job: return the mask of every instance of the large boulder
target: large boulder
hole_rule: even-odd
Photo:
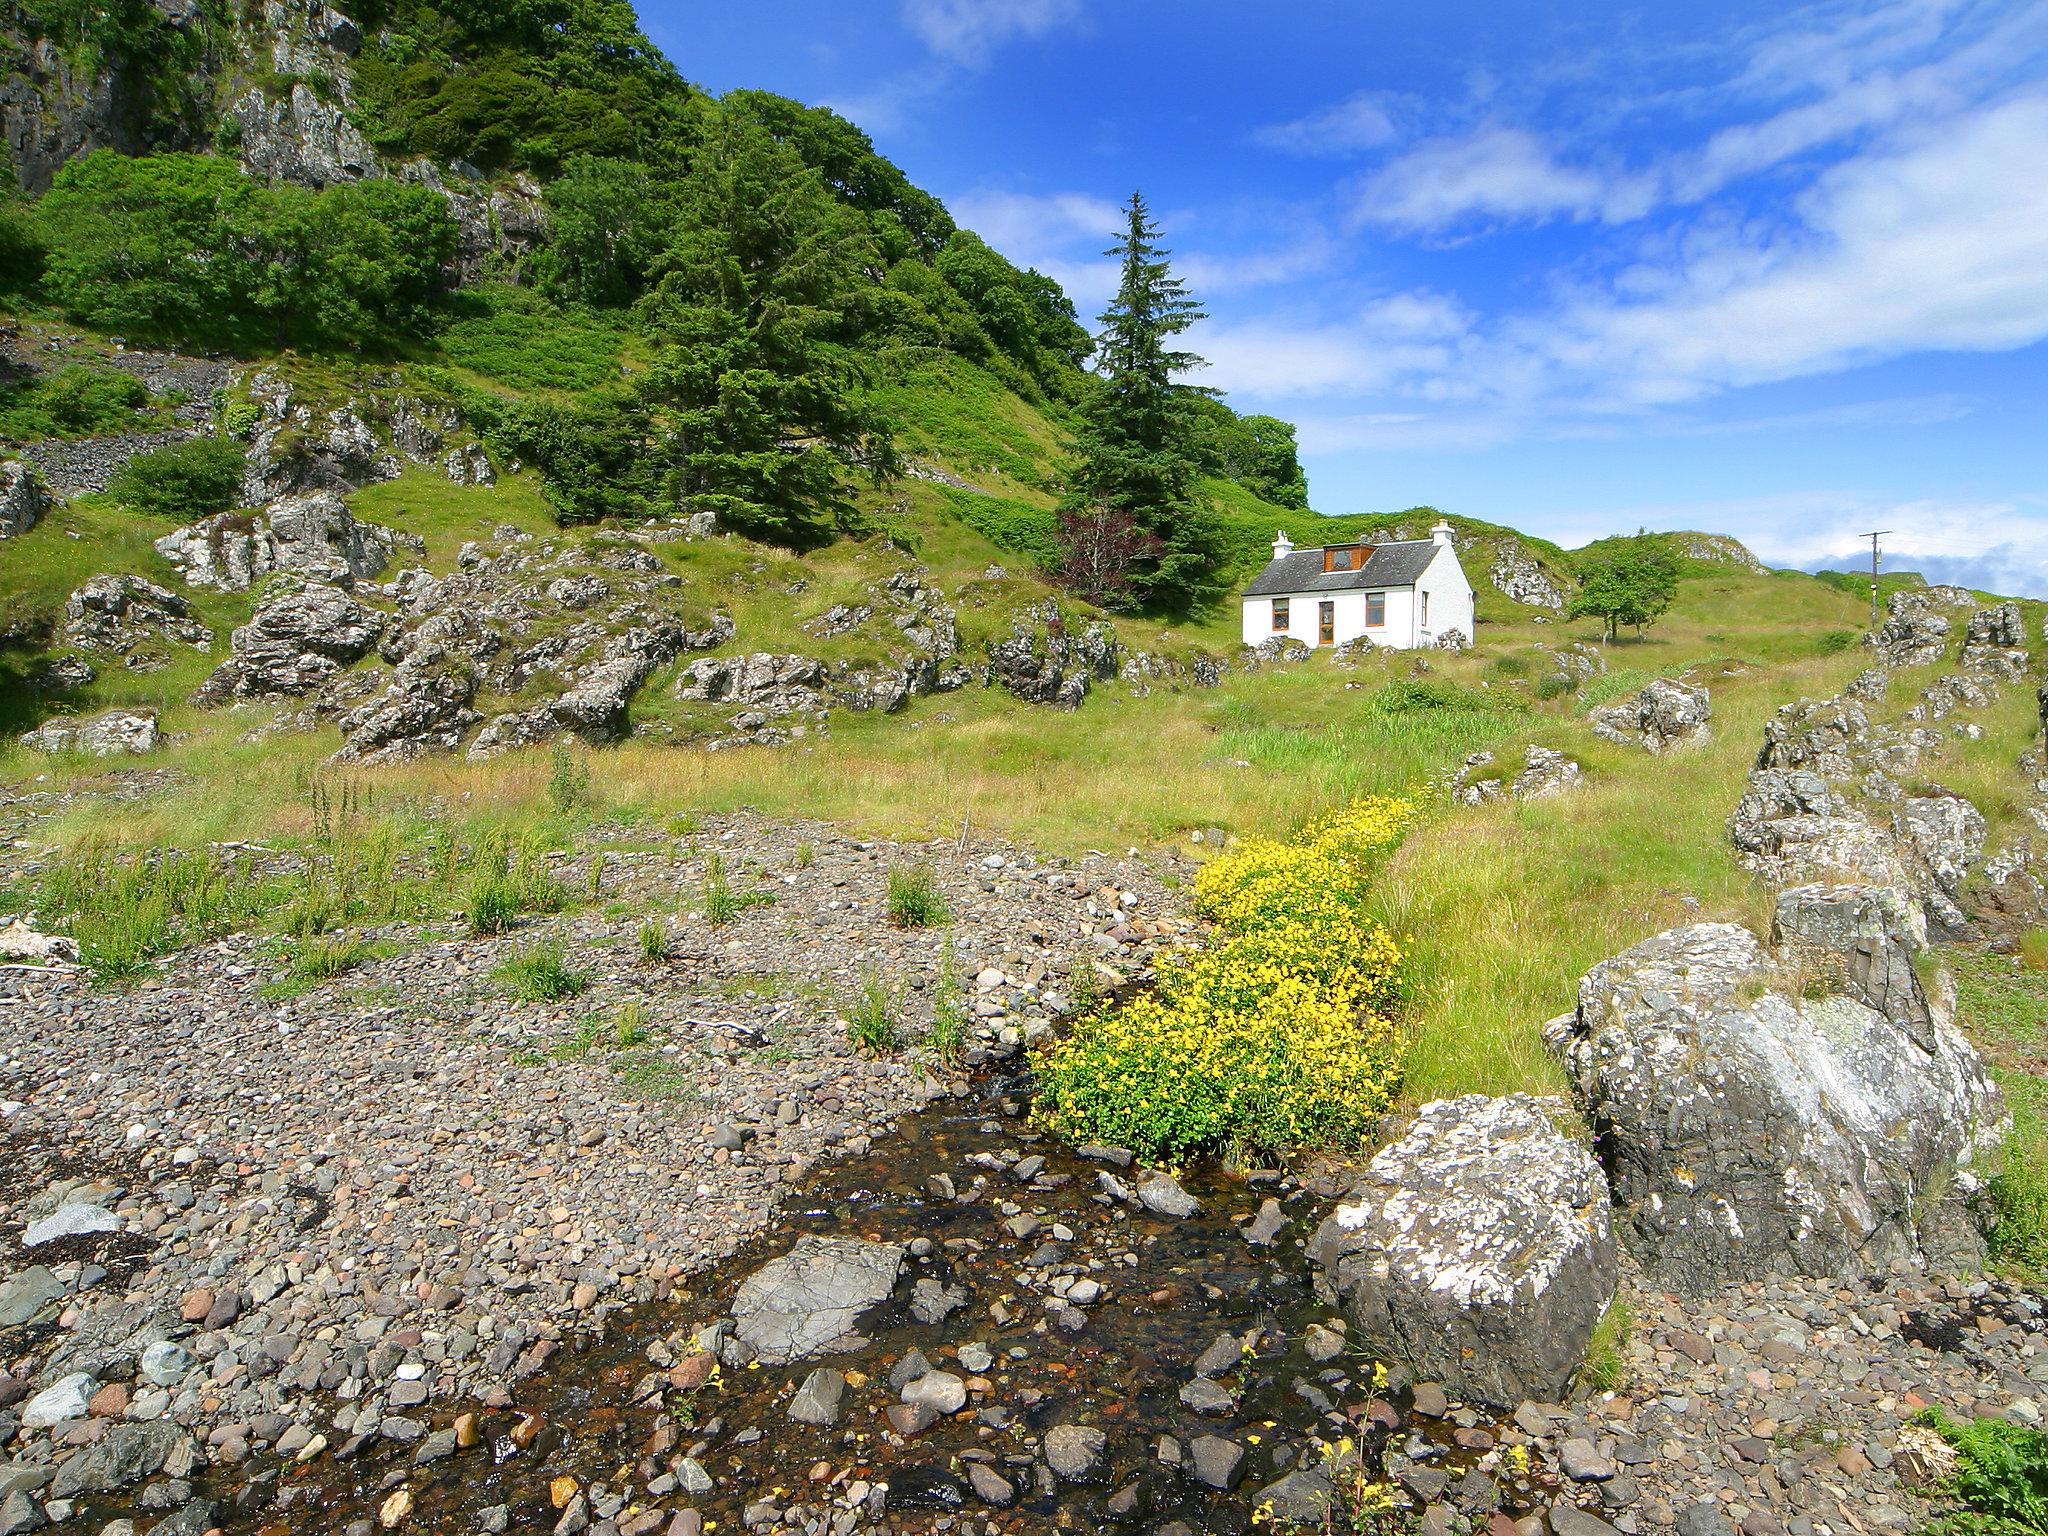
[[[178,1476],[189,1474],[198,1460],[191,1434],[175,1424],[159,1421],[117,1424],[93,1445],[73,1455],[58,1467],[49,1493],[53,1499],[69,1499],[83,1493],[104,1493],[126,1488],[168,1469]]]
[[[433,752],[453,752],[470,726],[480,718],[471,705],[477,691],[477,677],[465,662],[435,648],[410,655],[393,668],[387,683],[378,693],[339,717],[344,740],[334,759],[343,762],[403,762]]]
[[[1909,879],[1896,838],[1867,819],[1820,774],[1804,769],[1754,769],[1728,826],[1742,863],[1777,885],[1832,878],[1889,885],[1905,884]]]
[[[1766,723],[1763,744],[1754,766],[1759,769],[1806,769],[1830,777],[1849,777],[1858,771],[1857,756],[1870,742],[1870,725],[1866,712],[1853,700],[1831,698],[1817,701],[1803,699],[1780,707],[1773,719]]]
[[[1879,1273],[1922,1256],[1946,1265],[1974,1263],[1983,1251],[1975,1196],[2011,1122],[1979,1056],[1927,999],[1910,959],[1916,938],[1906,895],[1803,887],[1780,896],[1778,955],[1736,924],[1696,924],[1659,934],[1593,969],[1581,980],[1577,1009],[1546,1027],[1601,1138],[1602,1156],[1627,1235],[1647,1270],[1662,1283],[1695,1295],[1733,1280],[1785,1274],[1844,1278]]]
[[[47,501],[34,466],[21,460],[0,461],[0,538],[12,537],[26,532],[38,523],[46,510]]]
[[[21,735],[22,746],[46,753],[77,753],[94,756],[109,756],[148,753],[160,743],[157,712],[147,709],[115,708],[89,718],[59,717]]]
[[[1094,682],[1111,680],[1118,674],[1119,644],[1115,631],[1104,622],[1092,622],[1078,631],[1069,626],[1055,604],[1035,602],[1018,615],[1011,634],[989,644],[989,679],[1026,702],[1049,704],[1062,709],[1077,709]]]
[[[2016,680],[2024,674],[2029,661],[2024,619],[2017,603],[2008,601],[1978,610],[1967,621],[1961,661],[1965,669]]]
[[[1704,742],[1710,734],[1708,722],[1712,713],[1709,692],[1705,688],[1660,678],[1652,681],[1637,694],[1591,712],[1592,727],[1597,736],[1627,745],[1639,745],[1656,755],[1675,747]]]
[[[171,642],[205,650],[213,643],[213,632],[194,617],[185,598],[133,574],[103,574],[92,577],[67,597],[60,637],[64,642],[104,656],[119,657],[131,670],[151,670],[169,659],[164,647]]]
[[[317,584],[273,598],[256,611],[249,623],[233,631],[230,657],[200,685],[193,698],[200,704],[215,705],[248,699],[303,695],[314,690],[372,650],[384,626],[385,618],[335,586]]]
[[[785,1255],[766,1264],[742,1281],[733,1305],[734,1334],[763,1364],[784,1365],[816,1355],[858,1347],[855,1325],[862,1313],[889,1297],[901,1272],[905,1249],[897,1244],[804,1236]]]
[[[1538,1099],[1525,1094],[1495,1099],[1477,1095],[1425,1104],[1404,1136],[1373,1158],[1364,1176],[1322,1224],[1308,1247],[1320,1295],[1343,1303],[1363,1347],[1480,1402],[1509,1407],[1526,1399],[1553,1400],[1563,1395],[1618,1284],[1617,1258],[1602,1170],[1586,1147],[1559,1129]]]
[[[415,537],[357,521],[339,496],[326,490],[275,500],[258,516],[229,511],[157,539],[155,546],[195,586],[242,591],[273,570],[293,570],[311,579],[346,587],[379,576],[400,546],[423,553],[423,543]]]

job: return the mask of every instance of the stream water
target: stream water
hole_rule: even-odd
[[[627,1536],[669,1531],[676,1510],[695,1509],[707,1530],[779,1524],[844,1536],[854,1529],[1001,1531],[1153,1529],[1178,1521],[1203,1533],[1251,1529],[1257,1491],[1316,1453],[1311,1443],[1350,1441],[1374,1472],[1389,1454],[1447,1473],[1452,1487],[1474,1463],[1487,1468],[1509,1514],[1546,1504],[1553,1491],[1520,1475],[1492,1446],[1495,1428],[1467,1410],[1424,1421],[1396,1384],[1374,1387],[1374,1362],[1349,1348],[1317,1364],[1304,1348],[1309,1325],[1332,1317],[1315,1299],[1301,1245],[1328,1202],[1278,1176],[1256,1182],[1201,1168],[1182,1181],[1203,1202],[1200,1214],[1178,1222],[1134,1211],[1099,1192],[1101,1164],[1029,1135],[1011,1103],[992,1098],[946,1102],[908,1118],[869,1155],[824,1166],[789,1201],[777,1231],[664,1301],[614,1316],[604,1337],[564,1347],[501,1408],[477,1411],[475,1444],[429,1466],[414,1466],[415,1448],[376,1440],[262,1477],[260,1497],[213,1489],[226,1528],[272,1536],[344,1531],[359,1521],[401,1530],[565,1531],[608,1518]],[[676,1389],[669,1373],[697,1330],[726,1314],[740,1279],[806,1234],[915,1244],[893,1297],[861,1320],[864,1348],[783,1367],[725,1368],[694,1392]],[[889,1378],[913,1350],[968,1382],[968,1405],[905,1440],[882,1415],[899,1397]],[[1056,1479],[1038,1449],[1047,1430],[1071,1422],[1107,1433],[1102,1466],[1082,1483]],[[845,1372],[848,1384],[835,1426],[796,1423],[788,1413],[791,1394],[819,1364]],[[1180,1394],[1221,1334],[1240,1340],[1238,1362],[1217,1376],[1231,1402],[1190,1406]],[[1244,1452],[1235,1485],[1223,1490],[1199,1482],[1191,1449],[1200,1436],[1219,1436]],[[912,1315],[913,1282],[925,1277],[964,1292],[964,1304],[935,1324]],[[1279,1198],[1290,1224],[1270,1247],[1253,1247],[1239,1227],[1268,1198]],[[1016,1491],[1008,1508],[990,1508],[969,1477],[976,1461]],[[1055,1299],[1079,1283],[1082,1308]]]

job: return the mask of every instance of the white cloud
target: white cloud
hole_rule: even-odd
[[[1555,218],[1617,222],[1641,216],[1651,204],[1652,187],[1640,177],[1608,174],[1562,163],[1536,134],[1517,127],[1489,126],[1469,134],[1426,139],[1371,174],[1358,189],[1353,210],[1359,219],[1406,233],[1435,234],[1470,226],[1542,223]]]
[[[1082,0],[904,0],[901,9],[905,23],[936,55],[962,66],[975,67],[984,63],[996,48],[1015,39],[1040,38],[1079,17]]]
[[[1299,154],[1341,156],[1384,146],[1396,138],[1399,131],[1381,93],[1359,92],[1328,108],[1285,123],[1269,125],[1253,130],[1252,141],[1268,148]]]

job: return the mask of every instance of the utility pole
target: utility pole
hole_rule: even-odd
[[[1870,538],[1872,548],[1870,590],[1871,594],[1871,629],[1874,633],[1879,626],[1879,586],[1880,538],[1893,530],[1877,530],[1860,536]]]

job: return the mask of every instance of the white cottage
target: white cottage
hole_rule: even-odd
[[[1392,649],[1435,647],[1453,629],[1469,643],[1474,633],[1474,593],[1457,557],[1448,522],[1438,522],[1428,539],[1296,548],[1283,532],[1275,538],[1272,561],[1246,587],[1242,601],[1243,640],[1248,646],[1290,637],[1312,647],[1328,647],[1363,638]]]

